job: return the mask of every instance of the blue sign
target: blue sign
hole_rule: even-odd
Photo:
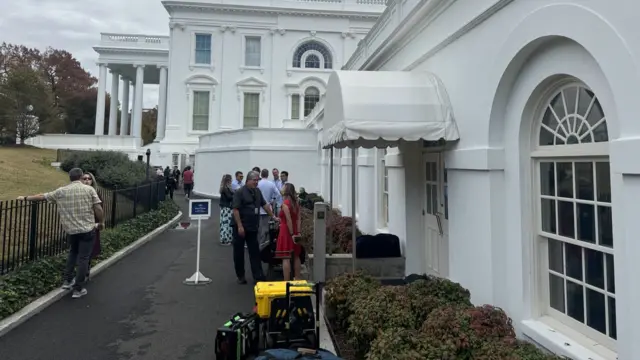
[[[189,209],[190,211],[189,216],[192,218],[207,218],[211,216],[211,199],[199,199],[197,200],[190,200],[190,205]]]

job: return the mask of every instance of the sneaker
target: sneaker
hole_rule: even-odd
[[[82,290],[74,290],[73,295],[72,293],[72,298],[80,298],[86,295],[87,295],[87,290],[84,288],[80,289]]]
[[[66,281],[66,280],[63,282],[62,289],[66,290],[70,290],[75,284],[75,279],[71,280],[73,281]]]
[[[244,278],[239,278],[238,280],[237,278],[237,283],[242,285],[247,284],[247,280]]]

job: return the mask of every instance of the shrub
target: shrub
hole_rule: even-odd
[[[342,216],[337,218],[333,222],[333,227],[332,231],[333,237],[333,242],[337,248],[337,253],[352,253],[352,227],[354,226],[352,218],[347,216]],[[356,238],[362,235],[362,233],[356,226]]]
[[[546,353],[539,349],[534,345],[520,340],[508,338],[510,339],[485,341],[480,348],[473,353],[472,360],[561,360],[562,358],[555,355]]]
[[[347,329],[349,317],[352,313],[353,303],[357,298],[366,296],[380,287],[380,283],[376,279],[361,272],[343,274],[328,281],[325,287],[326,294],[325,299],[327,305],[335,310],[336,316],[336,325],[343,329]]]
[[[431,276],[427,276],[424,280],[419,280],[407,285],[407,289],[412,312],[419,324],[423,323],[431,312],[436,309],[443,306],[452,306],[471,307],[470,296],[469,291],[458,284],[450,281]]]
[[[64,270],[67,255],[60,255],[46,258],[30,263],[11,273],[0,278],[0,320],[18,311],[35,299],[59,287],[61,283],[61,276]],[[101,255],[93,262],[99,262],[109,257],[134,241],[169,221],[179,213],[179,207],[172,201],[165,201],[159,205],[158,209],[141,215],[111,229],[104,230],[101,234]]]
[[[338,231],[344,231],[343,220],[340,211],[336,209],[333,209],[330,219],[333,224],[338,224],[338,228],[334,225],[332,228],[329,221],[326,222],[326,230],[328,235],[330,227],[332,229],[333,235],[330,239],[332,241],[327,241],[326,247],[326,251],[328,254],[341,253],[351,253],[350,241],[349,243],[349,247],[345,248],[339,243]],[[300,229],[302,240],[302,245],[303,243],[308,254],[313,253],[313,240],[314,226],[313,211],[306,208],[301,208],[300,212],[301,220],[301,229]],[[351,233],[349,232],[349,240]],[[350,226],[349,231],[351,231]]]
[[[67,172],[73,168],[78,167],[85,171],[91,172],[95,175],[96,179],[103,187],[112,188],[129,188],[146,179],[146,163],[130,160],[127,154],[113,151],[75,151],[69,153],[61,163],[61,169]]]
[[[438,344],[447,345],[442,350],[448,353],[454,350],[456,359],[472,359],[474,352],[483,348],[488,341],[499,341],[507,339],[516,339],[511,319],[501,309],[488,305],[470,308],[458,305],[441,307],[431,312],[422,326],[421,330],[428,339],[429,344]],[[430,354],[434,356],[446,356],[443,354]]]
[[[301,208],[302,207],[312,211],[314,210],[314,204],[317,202],[324,202],[324,200],[321,196],[316,193],[308,193],[304,192],[304,188],[302,188],[300,193],[299,196]]]
[[[371,344],[371,348],[366,357],[367,360],[387,360],[391,359],[398,360],[407,360],[426,359],[422,354],[422,348],[425,344],[424,337],[419,331],[403,328],[391,328],[381,332]]]
[[[363,294],[354,300],[350,309],[352,313],[349,317],[349,325],[347,333],[349,337],[349,341],[357,352],[361,354],[366,354],[369,350],[372,342],[377,337],[378,333],[388,329],[397,328],[416,329],[419,325],[416,320],[411,311],[411,306],[407,289],[405,286],[381,286],[367,295]]]

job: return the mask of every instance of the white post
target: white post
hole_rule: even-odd
[[[136,69],[136,82],[135,91],[134,98],[135,96],[134,110],[132,126],[132,135],[140,139],[141,135],[142,120],[143,98],[144,70],[145,65],[135,65]]]
[[[125,136],[129,134],[129,104],[130,98],[129,94],[130,80],[123,77],[123,90],[121,103],[122,103],[121,119],[120,134],[121,136]]]
[[[166,113],[167,91],[167,67],[163,65],[159,67],[160,73],[159,96],[158,112],[156,137],[155,142],[158,142],[164,139],[165,135],[166,125]]]
[[[313,252],[313,282],[325,282],[326,278],[326,250],[327,234],[326,223],[330,214],[330,204],[323,202],[318,202],[314,204],[314,234],[313,243],[314,247]]]
[[[98,87],[97,98],[95,128],[95,135],[104,135],[105,109],[105,97],[107,70],[107,64],[100,63],[99,66],[99,70]]]
[[[287,95],[288,99],[288,119],[293,119],[292,106],[292,94],[289,94]]]
[[[197,246],[196,272],[190,277],[184,280],[183,283],[187,285],[203,285],[211,283],[211,279],[204,276],[200,271],[201,240],[201,230],[203,217],[205,220],[210,218],[211,214],[211,200],[195,200],[191,199],[189,202],[189,218],[198,220],[197,241]]]
[[[112,136],[116,135],[117,129],[118,102],[119,84],[119,74],[111,70],[112,77],[110,99],[111,97],[110,107],[110,111],[108,131],[108,135]]]
[[[355,145],[352,142],[351,155],[351,192],[351,202],[352,206],[351,210],[352,216],[352,269],[354,274],[356,271],[356,236],[357,232],[356,215],[356,190],[357,192],[356,183],[356,170],[357,158]]]
[[[304,120],[305,118],[304,99],[304,95],[302,92],[299,97],[299,118],[300,120]]]

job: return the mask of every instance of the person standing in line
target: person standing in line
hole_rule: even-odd
[[[269,173],[268,169],[263,169],[261,173],[261,180],[259,181],[257,186],[266,202],[273,207],[276,204],[282,203],[282,197],[280,192],[272,181],[269,180]],[[269,229],[269,220],[271,219],[265,211],[264,209],[260,209],[259,235],[258,236],[259,244],[261,245],[268,241]]]
[[[221,245],[227,246],[232,244],[233,232],[231,225],[232,221],[232,211],[231,206],[233,201],[232,178],[230,174],[225,174],[222,178],[220,186],[220,231],[219,238]]]
[[[177,166],[175,166],[174,169],[173,173],[175,180],[175,189],[173,190],[177,190],[179,187],[180,183],[180,179],[181,173]]]
[[[288,171],[282,171],[280,174],[280,178],[283,188],[285,184],[288,183],[288,175],[289,177]]]
[[[259,212],[260,208],[264,209],[271,217],[275,219],[271,208],[262,196],[262,194],[257,188],[258,178],[258,174],[252,171],[247,176],[246,184],[234,193],[232,206],[233,210],[233,243],[234,265],[238,284],[247,284],[245,276],[244,245],[247,245],[253,278],[256,282],[265,280],[263,272],[258,241],[259,217]]]
[[[279,214],[280,225],[276,248],[276,252],[287,252],[289,253],[293,251],[294,255],[294,280],[300,279],[301,273],[301,260],[302,246],[296,242],[300,235],[301,219],[299,215],[299,202],[297,197],[295,188],[293,184],[288,183],[284,185],[283,190],[285,199],[281,210]],[[291,274],[291,261],[288,257],[283,260],[283,273],[285,281],[289,281]]]
[[[244,186],[243,179],[244,177],[242,172],[240,171],[236,171],[235,174],[235,179],[232,183],[231,185],[232,189],[234,192],[243,186]]]
[[[56,204],[61,224],[68,237],[70,245],[70,250],[68,255],[62,288],[67,290],[73,289],[72,298],[79,298],[87,294],[85,284],[96,231],[104,229],[104,214],[99,197],[95,189],[82,183],[83,169],[74,168],[69,171],[69,176],[71,183],[48,193],[41,195],[20,196],[17,200],[26,201],[46,201]],[[78,267],[74,280],[73,274],[76,263]]]
[[[192,189],[193,191],[194,179],[194,174],[191,168],[191,166],[187,166],[183,172],[182,175],[183,179],[183,183],[185,194],[185,198],[188,200],[190,197]]]
[[[91,260],[100,255],[101,249],[100,234],[100,230],[96,228],[93,248],[90,259],[88,264],[88,268],[86,277],[88,282],[90,280]],[[86,185],[91,186],[96,192],[101,203],[105,203],[102,197],[97,191],[97,183],[93,174],[89,172],[85,172],[82,178],[82,183]],[[96,216],[96,223],[100,223],[99,222]]]
[[[169,166],[165,166],[167,167],[164,170],[164,176],[167,180],[171,175],[171,170]]]

